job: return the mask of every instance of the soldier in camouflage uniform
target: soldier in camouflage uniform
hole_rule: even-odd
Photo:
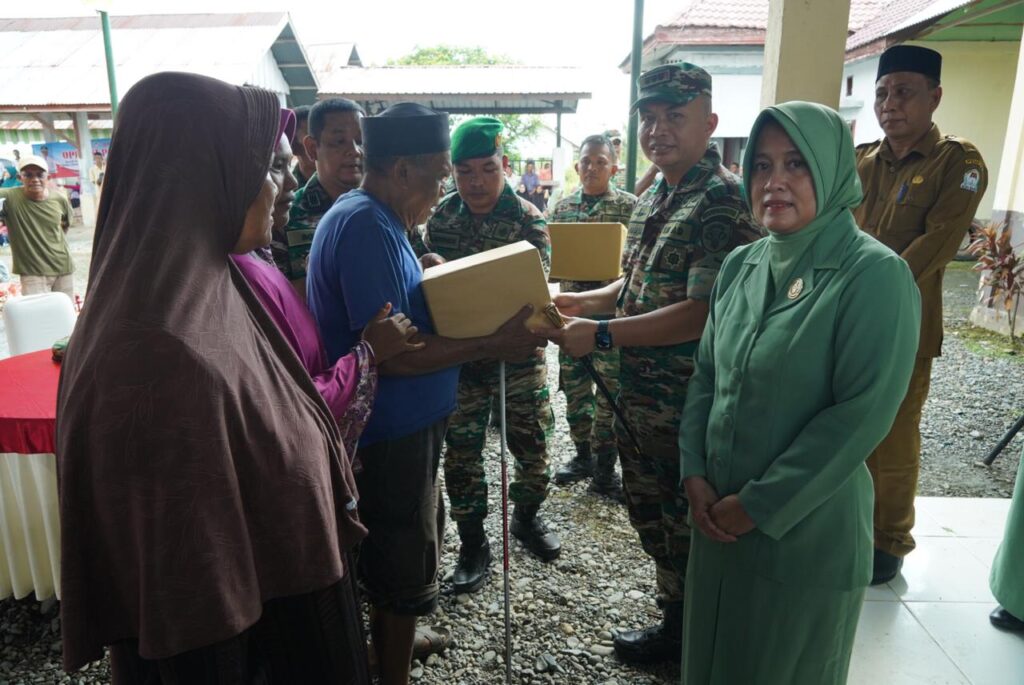
[[[315,230],[321,218],[341,195],[359,186],[363,173],[362,137],[359,123],[364,111],[358,104],[350,100],[340,98],[318,102],[309,112],[309,137],[304,141],[306,154],[316,163],[316,171],[304,186],[297,191],[289,215],[289,222],[281,232],[274,231],[271,248],[276,265],[296,286],[304,296],[307,261]]]
[[[583,365],[561,350],[559,386],[566,396],[567,407],[566,416],[576,449],[576,456],[554,474],[554,482],[563,485],[593,476],[589,490],[624,501],[621,483],[615,471],[618,451],[612,427],[614,415],[605,397],[596,392],[593,381]],[[587,137],[582,143],[576,168],[581,180],[581,186],[552,209],[549,216],[551,222],[576,223],[599,222],[628,224],[637,197],[610,185],[610,180],[618,170],[616,149],[604,134]],[[617,391],[619,363],[618,350],[595,351],[592,358],[596,370],[613,393]],[[608,286],[611,282],[587,282],[561,281],[561,292],[583,292]]]
[[[566,328],[549,336],[576,358],[597,348],[620,348],[619,402],[642,448],[637,451],[620,423],[615,422],[630,518],[644,549],[656,563],[658,601],[664,612],[663,623],[643,630],[618,633],[614,647],[621,660],[637,662],[679,661],[681,654],[683,584],[689,549],[686,500],[680,483],[678,429],[695,351],[707,317],[712,284],[729,251],[760,236],[741,193],[738,179],[722,167],[720,153],[709,141],[718,120],[711,110],[711,76],[699,67],[686,63],[658,67],[640,76],[640,97],[633,107],[641,116],[640,143],[645,154],[660,170],[663,177],[641,196],[631,217],[623,265],[624,277],[606,288],[586,293],[561,294],[555,303],[568,316],[616,313],[612,322],[571,318]]]
[[[533,205],[517,197],[505,180],[502,167],[501,122],[487,116],[465,121],[452,135],[452,154],[457,190],[443,199],[413,248],[420,254],[435,253],[445,260],[457,259],[526,239],[538,248],[546,274],[550,267],[550,244],[544,219]],[[453,582],[457,592],[473,592],[485,581],[491,553],[482,525],[487,512],[487,486],[482,459],[491,400],[498,388],[499,364],[492,360],[467,363],[461,369],[457,409],[449,425],[444,470],[452,517],[458,524],[462,546]],[[515,459],[514,478],[508,493],[515,506],[512,531],[528,549],[544,560],[553,560],[560,553],[560,542],[536,515],[546,496],[549,474],[546,445],[553,428],[554,417],[550,406],[543,350],[539,349],[531,361],[506,365],[509,447]]]

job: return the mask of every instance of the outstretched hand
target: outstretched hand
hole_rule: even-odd
[[[567,317],[563,316],[565,327],[557,329],[540,329],[535,331],[536,334],[544,337],[558,345],[565,352],[576,359],[592,353],[596,346],[595,336],[598,322],[590,319]]]

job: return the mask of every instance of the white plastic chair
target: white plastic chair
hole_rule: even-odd
[[[50,348],[57,340],[70,335],[74,327],[76,317],[72,301],[65,293],[51,292],[8,299],[4,307],[4,321],[9,348],[11,356]]]

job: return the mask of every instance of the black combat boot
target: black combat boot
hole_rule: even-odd
[[[621,480],[615,470],[615,465],[618,454],[614,451],[609,454],[604,454],[597,457],[595,465],[594,475],[588,488],[589,492],[605,496],[621,503],[626,503]]]
[[[558,536],[549,530],[546,525],[537,515],[539,505],[526,505],[516,504],[514,510],[513,517],[510,528],[512,534],[523,543],[525,547],[543,561],[552,561],[560,555],[561,545]]]
[[[560,467],[554,475],[553,480],[558,485],[566,485],[583,480],[592,476],[594,467],[594,462],[589,441],[582,443],[575,443],[576,449],[576,456],[566,464]]]
[[[490,547],[484,529],[483,520],[477,521],[461,521],[457,522],[461,544],[458,560],[453,577],[453,584],[455,592],[459,594],[475,592],[481,588],[488,576],[491,559]]]
[[[648,664],[664,662],[681,663],[683,608],[682,602],[674,602],[663,605],[663,623],[640,630],[622,632],[614,637],[614,648],[617,655],[623,662]]]

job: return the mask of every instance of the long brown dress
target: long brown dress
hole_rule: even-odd
[[[67,351],[58,398],[57,445],[62,544],[62,619],[65,669],[75,670],[112,647],[115,682],[366,682],[365,650],[342,553],[366,534],[356,515],[354,480],[335,423],[310,378],[229,257],[250,206],[267,174],[280,120],[278,98],[268,91],[233,86],[197,75],[166,73],[145,78],[125,96],[116,122],[99,209],[86,303]]]

